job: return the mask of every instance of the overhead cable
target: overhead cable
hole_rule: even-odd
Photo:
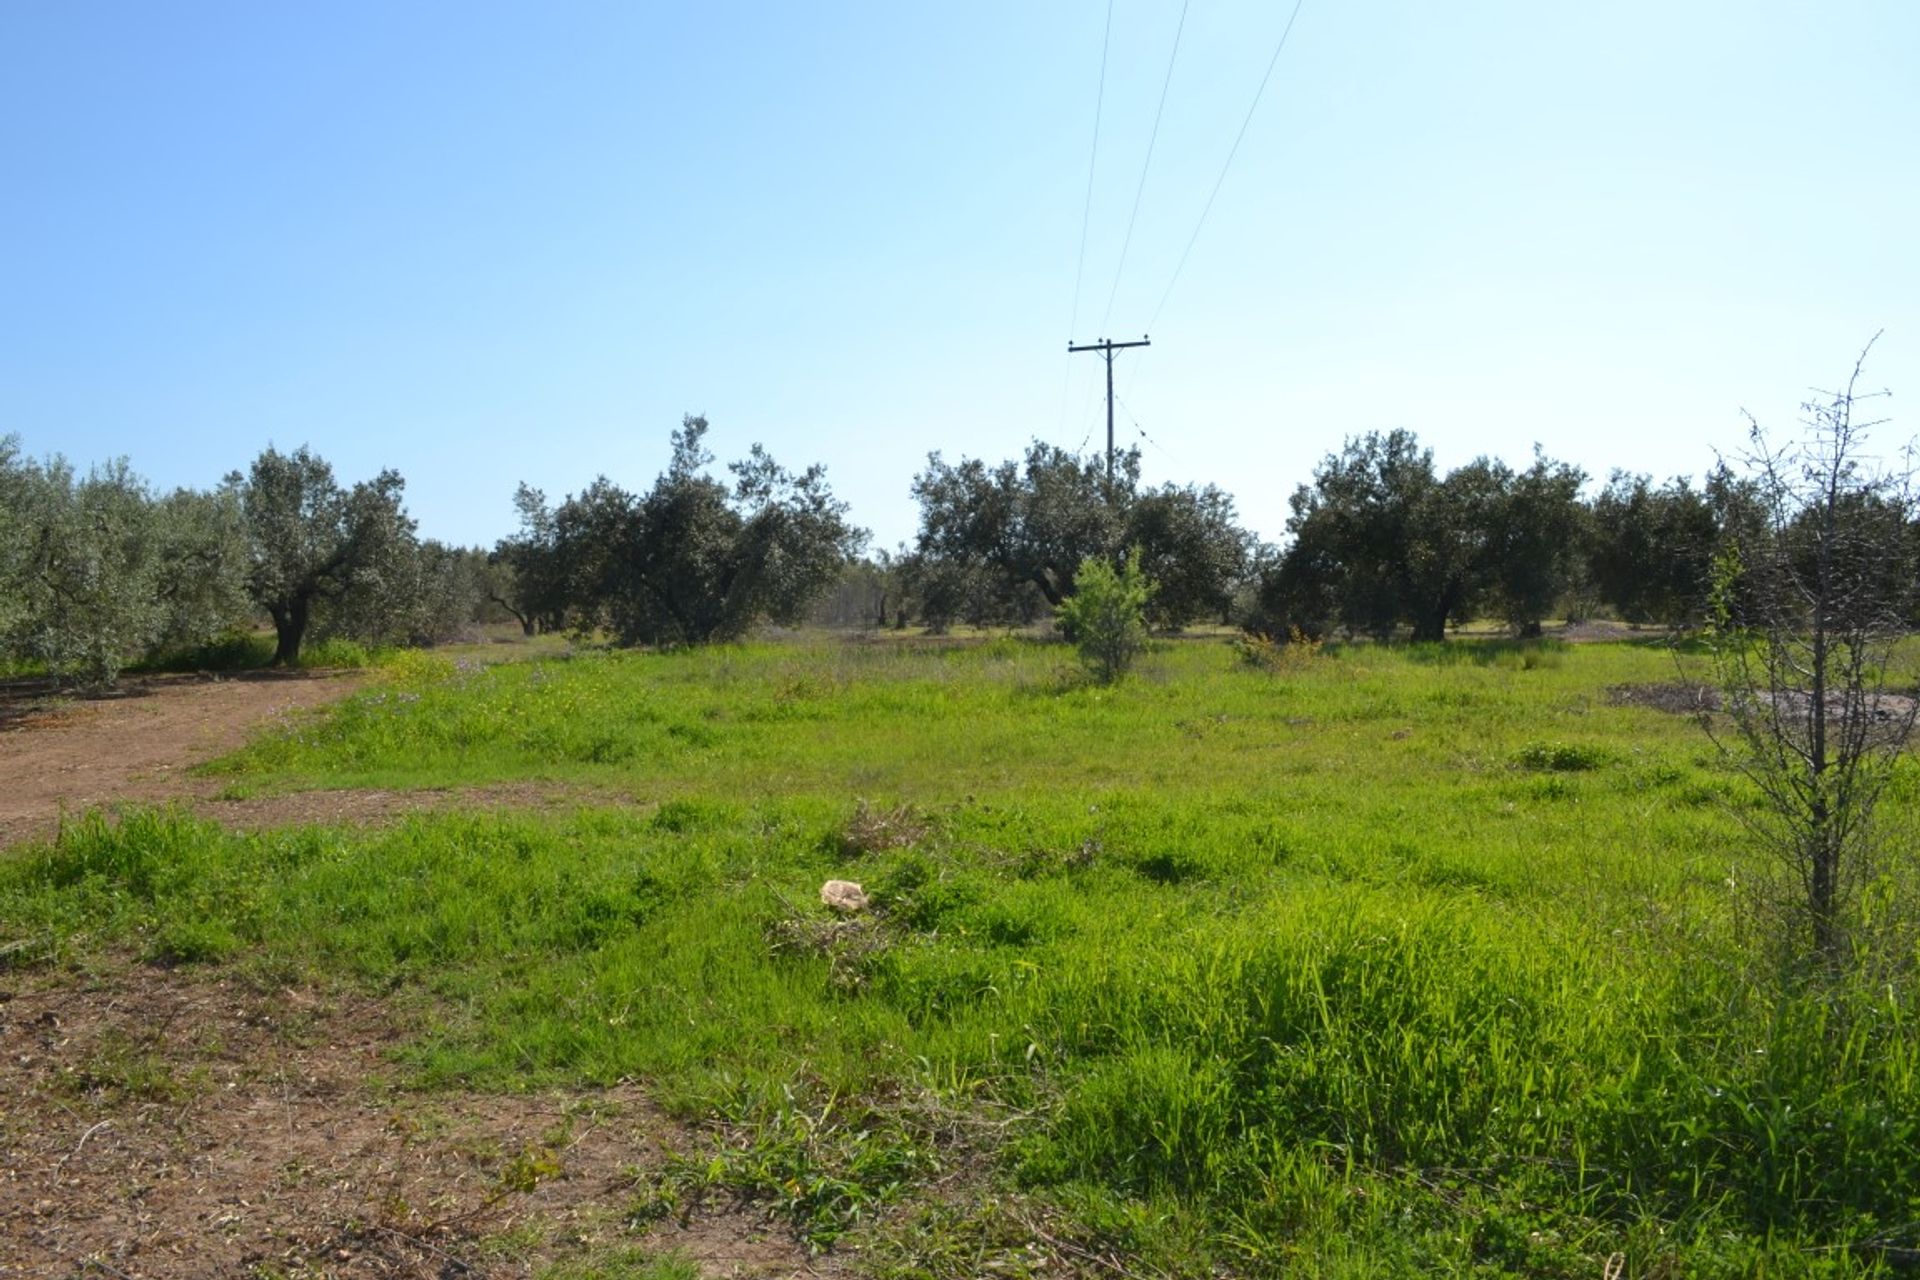
[[[1183,0],[1182,7],[1152,129],[1120,255],[1101,328],[1104,335],[1110,320],[1114,303],[1124,270],[1133,233],[1152,159],[1173,73],[1176,63],[1190,0]]]
[[[1186,245],[1146,328],[1152,331],[1185,266],[1243,141],[1305,0],[1296,0],[1232,146]]]

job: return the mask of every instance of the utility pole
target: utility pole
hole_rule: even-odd
[[[1148,335],[1143,335],[1142,340],[1131,342],[1114,342],[1104,338],[1097,342],[1083,345],[1068,345],[1069,353],[1096,351],[1103,353],[1106,364],[1107,434],[1106,455],[1107,485],[1110,499],[1112,488],[1114,452],[1114,414],[1113,361],[1115,351],[1128,348],[1151,346]]]

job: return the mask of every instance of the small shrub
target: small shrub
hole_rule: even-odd
[[[232,631],[199,644],[161,651],[139,665],[142,669],[164,671],[227,672],[257,669],[267,666],[272,656],[273,648],[271,638],[240,631]]]
[[[169,923],[160,929],[144,956],[149,963],[164,967],[221,962],[239,950],[240,942],[231,929],[221,921],[187,920]]]
[[[1136,547],[1118,567],[1092,556],[1082,562],[1077,576],[1075,594],[1060,605],[1056,614],[1063,631],[1077,648],[1082,660],[1102,683],[1113,683],[1123,676],[1146,645],[1145,611],[1154,589],[1140,568],[1140,553]]]
[[[1253,668],[1275,674],[1290,674],[1299,672],[1322,654],[1323,640],[1310,636],[1294,625],[1283,640],[1264,633],[1250,632],[1242,635],[1235,643],[1235,652],[1243,663]]]
[[[76,1097],[89,1097],[108,1102],[142,1101],[160,1103],[174,1102],[185,1096],[196,1080],[180,1077],[154,1040],[136,1040],[118,1029],[110,1028],[70,1066],[62,1067],[55,1085],[60,1091]]]
[[[849,918],[829,918],[796,911],[772,920],[764,930],[768,946],[775,955],[814,956],[827,961],[829,986],[844,993],[866,989],[875,963],[889,948],[893,941],[880,921],[868,914]]]

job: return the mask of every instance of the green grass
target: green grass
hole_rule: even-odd
[[[970,1161],[1090,1250],[1119,1250],[1171,1272],[1595,1275],[1617,1249],[1636,1275],[1848,1274],[1882,1257],[1851,1242],[1911,1243],[1920,1208],[1920,1040],[1904,986],[1779,998],[1738,927],[1738,885],[1749,873],[1736,811],[1753,801],[1686,719],[1608,703],[1609,684],[1673,678],[1672,658],[1653,646],[1459,643],[1437,648],[1347,646],[1269,675],[1218,642],[1162,645],[1119,687],[1085,684],[1065,649],[1003,639],[969,648],[815,643],[477,666],[418,654],[388,662],[365,693],[216,765],[245,787],[439,787],[533,778],[582,785],[628,802],[556,816],[440,814],[372,833],[318,828],[240,835],[170,813],[70,826],[59,843],[0,862],[0,950],[53,961],[129,946],[159,961],[260,967],[431,995],[439,1016],[403,1052],[421,1085],[502,1088],[648,1077],[683,1108],[722,1115],[739,1139],[679,1170],[674,1197],[725,1184],[771,1201],[823,1245]],[[895,1234],[875,1255],[900,1273],[974,1274],[1007,1223],[928,1202],[913,1210],[941,1230]],[[861,880],[880,907],[871,921],[835,925],[816,898],[828,877]],[[1911,767],[1898,779],[1889,820],[1912,822],[1918,787]]]

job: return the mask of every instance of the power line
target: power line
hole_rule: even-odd
[[[1113,0],[1109,0],[1104,29],[1093,136],[1088,168],[1088,176],[1083,207],[1083,219],[1069,328],[1070,333],[1077,329],[1078,309],[1082,285],[1091,206],[1104,101],[1104,83],[1109,51]]]
[[[1147,327],[1151,331],[1173,290],[1206,221],[1245,136],[1283,50],[1293,29],[1304,0],[1297,0],[1280,36],[1252,102],[1193,231]]]
[[[1128,418],[1133,424],[1140,437],[1152,445],[1170,460],[1178,464],[1179,460],[1173,453],[1146,432],[1136,416],[1123,397],[1116,396],[1120,406],[1125,412]]]
[[[1129,248],[1151,163],[1172,76],[1176,63],[1190,0],[1183,0],[1182,7],[1145,158],[1123,242],[1123,246],[1101,328],[1106,329],[1124,270]]]
[[[1096,97],[1096,108],[1085,198],[1083,204],[1083,219],[1069,327],[1069,335],[1077,328],[1078,307],[1081,296],[1092,199],[1104,102],[1104,83],[1109,53],[1113,0],[1108,0]],[[1065,426],[1070,393],[1071,364],[1063,371],[1059,411],[1061,426]]]

